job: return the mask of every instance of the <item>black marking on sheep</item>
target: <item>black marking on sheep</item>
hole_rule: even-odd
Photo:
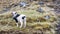
[[[24,16],[21,18],[24,19],[26,17]]]
[[[18,14],[14,17],[13,18],[16,22],[17,24],[18,22],[17,17],[21,16]]]

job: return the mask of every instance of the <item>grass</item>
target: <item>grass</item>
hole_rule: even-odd
[[[12,19],[12,15],[11,14],[12,11],[3,14],[0,14],[0,24],[2,25],[0,26],[0,30],[21,30],[22,31],[30,32],[32,28],[32,32],[34,30],[36,31],[36,30],[43,30],[44,31],[44,30],[46,31],[47,30],[51,32],[49,29],[51,29],[51,26],[53,26],[53,25],[51,25],[53,22],[56,21],[56,18],[55,15],[50,13],[50,12],[47,13],[45,12],[45,13],[40,13],[35,10],[36,9],[36,5],[34,7],[32,7],[32,9],[30,8],[30,10],[27,10],[27,9],[18,10],[16,11],[18,14],[25,14],[27,18],[27,27],[25,29],[23,28],[21,29],[19,27],[16,27],[16,24],[15,24],[16,22]],[[51,17],[50,19],[47,20],[43,17],[47,15],[50,15]],[[34,9],[33,11],[32,9]],[[8,26],[6,26],[8,24]],[[34,8],[35,7],[35,9]],[[17,7],[16,7],[17,8]],[[14,9],[15,10],[15,9]],[[45,10],[46,11],[46,10]],[[30,31],[29,31],[30,30]]]
[[[42,21],[46,19],[44,17],[45,16],[45,13],[42,14],[42,13],[40,13],[34,10],[28,10],[28,11],[25,11],[25,10],[24,11],[17,11],[17,13],[19,13],[19,14],[25,14],[27,18],[27,21],[31,20],[32,21],[42,20]],[[12,16],[11,13],[8,12],[8,13],[2,15],[0,15],[0,20],[2,18],[2,19],[9,19],[10,20],[10,17],[12,19]],[[55,17],[49,14],[51,17],[50,20],[54,21]],[[9,13],[9,14],[8,13]],[[48,15],[48,14],[47,14]]]

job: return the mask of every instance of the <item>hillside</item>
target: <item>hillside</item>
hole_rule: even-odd
[[[53,1],[51,1],[47,3],[47,2],[44,1],[45,4],[44,4],[44,6],[42,6],[37,3],[41,0],[33,1],[33,2],[27,1],[25,0],[25,2],[27,2],[30,5],[26,7],[25,8],[21,7],[18,5],[17,6],[14,6],[14,5],[18,4],[20,2],[20,0],[10,0],[8,1],[8,0],[4,0],[4,1],[3,0],[0,0],[0,6],[1,8],[0,8],[0,34],[56,34],[57,33],[55,30],[56,30],[56,26],[59,23],[57,22],[57,15],[55,14],[55,12],[54,12],[54,8],[51,8],[51,6],[47,6],[46,4],[47,4]],[[18,14],[25,14],[27,18],[27,27],[26,28],[19,28],[19,27],[16,27],[16,22],[12,19],[12,14],[11,14],[13,11],[16,11]],[[42,13],[37,11],[37,9],[41,7],[45,11]],[[45,17],[43,17],[48,15],[51,17],[49,19],[45,19]],[[4,9],[6,9],[7,6],[10,9],[6,11]],[[21,1],[24,1],[24,0],[21,0]],[[13,6],[11,6],[13,4]],[[55,6],[53,5],[53,7]],[[10,7],[11,6],[11,7]],[[14,7],[13,6],[14,6]],[[4,11],[3,10],[4,10]]]

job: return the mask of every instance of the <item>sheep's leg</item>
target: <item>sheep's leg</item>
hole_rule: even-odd
[[[24,29],[26,26],[26,18],[24,18]]]
[[[20,20],[21,25],[20,26],[21,29],[23,25],[23,20]]]
[[[18,28],[18,23],[16,23],[16,24]]]

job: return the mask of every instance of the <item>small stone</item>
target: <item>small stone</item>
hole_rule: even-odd
[[[43,17],[45,17],[45,19],[49,19],[51,17],[48,15]]]
[[[43,0],[42,2],[41,0],[38,4],[43,6],[44,4]]]
[[[43,13],[45,11],[41,8],[37,8],[39,9],[36,11]]]
[[[20,2],[20,7],[26,7],[27,4],[24,2]]]

